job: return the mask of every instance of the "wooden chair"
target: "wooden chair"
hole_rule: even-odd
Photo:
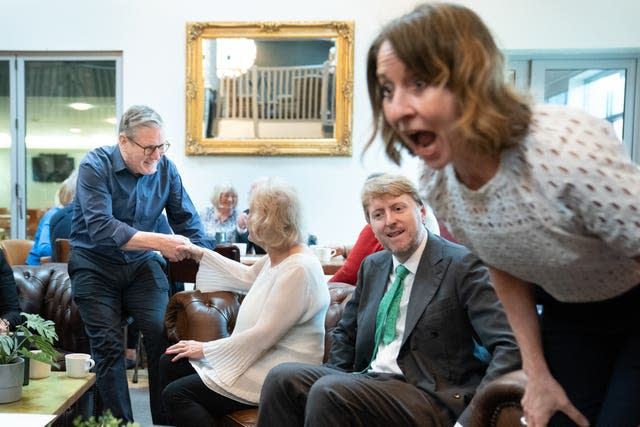
[[[28,255],[34,244],[34,240],[9,239],[1,242],[2,250],[9,265],[25,265]]]
[[[52,262],[60,262],[64,263],[68,262],[69,254],[70,254],[71,246],[69,239],[65,239],[57,238],[54,243],[53,247],[52,256]]]

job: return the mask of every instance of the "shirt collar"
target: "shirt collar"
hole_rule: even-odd
[[[127,167],[122,156],[120,149],[119,144],[115,144],[117,145],[112,146],[112,150],[111,157],[114,172],[120,172],[127,169]]]
[[[428,239],[428,232],[425,232],[423,238],[418,247],[406,262],[402,263],[409,271],[410,273],[415,274],[417,270],[419,264]],[[400,263],[401,264],[393,254],[392,258],[393,264],[393,272],[396,268]]]

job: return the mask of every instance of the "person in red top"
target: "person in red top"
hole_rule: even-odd
[[[384,249],[376,238],[369,224],[366,224],[360,233],[354,245],[348,253],[344,264],[340,268],[329,280],[329,282],[341,282],[355,285],[357,281],[357,273],[364,258],[369,255]]]

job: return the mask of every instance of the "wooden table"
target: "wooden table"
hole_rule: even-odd
[[[333,257],[330,261],[326,263],[322,263],[323,270],[325,275],[332,275],[344,264],[345,260],[342,256],[338,257]],[[246,265],[253,265],[257,260],[266,255],[247,255],[242,257],[241,258],[241,262]]]
[[[86,391],[90,389],[95,382],[95,373],[89,373],[87,377],[79,379],[67,377],[66,372],[52,372],[49,377],[41,379],[30,379],[29,385],[23,387],[22,394],[22,399],[15,402],[0,405],[0,421],[11,414],[45,414],[54,415],[53,421],[75,403]],[[26,427],[22,423],[20,427]]]

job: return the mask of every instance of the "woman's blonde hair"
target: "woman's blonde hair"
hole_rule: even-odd
[[[374,131],[365,149],[373,143],[376,134],[380,131],[387,155],[395,164],[400,164],[400,151],[407,148],[400,137],[386,120],[383,113],[383,92],[377,74],[377,57],[382,42],[389,41],[398,59],[406,66],[407,71],[433,85],[446,88],[452,92],[456,100],[456,110],[460,115],[453,129],[465,144],[461,149],[469,148],[483,154],[496,154],[506,148],[519,144],[527,133],[531,118],[531,108],[526,97],[516,93],[504,79],[504,59],[490,32],[478,15],[464,6],[444,3],[418,5],[412,12],[390,22],[381,32],[371,45],[367,59],[367,80],[369,96],[374,118]]]
[[[231,193],[235,195],[235,201],[232,207],[233,210],[237,206],[238,200],[238,194],[234,186],[229,182],[220,183],[215,185],[211,194],[210,199],[211,204],[216,208],[218,208],[222,194],[227,193]]]
[[[65,206],[69,204],[73,201],[75,195],[76,189],[77,179],[78,173],[75,169],[62,183],[58,191],[58,198],[60,205]]]
[[[250,214],[248,224],[251,240],[268,250],[272,248],[287,249],[302,243],[303,239],[301,228],[302,222],[301,206],[295,189],[283,180],[276,178],[271,178],[261,183],[251,192],[249,210]]]

